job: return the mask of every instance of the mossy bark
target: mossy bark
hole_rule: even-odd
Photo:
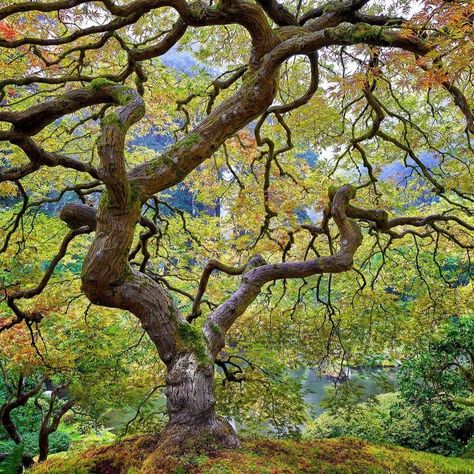
[[[179,354],[168,367],[168,374],[166,380],[167,409],[169,417],[169,422],[163,433],[160,442],[160,448],[167,452],[182,448],[190,447],[203,441],[223,447],[234,448],[239,446],[239,440],[234,430],[227,420],[217,415],[215,409],[214,380],[214,368],[213,363],[203,364],[195,353]]]
[[[128,258],[140,213],[142,197],[137,183],[129,180],[125,171],[124,148],[125,135],[130,125],[140,117],[142,102],[132,94],[119,93],[128,99],[117,111],[108,115],[115,120],[102,120],[102,133],[98,147],[100,159],[99,173],[106,187],[97,211],[95,237],[84,262],[82,274],[82,288],[91,302],[99,305],[128,310],[138,317],[143,327],[156,347],[160,358],[167,365],[166,392],[169,422],[161,436],[159,449],[170,452],[183,446],[203,439],[212,440],[220,446],[235,447],[240,445],[236,434],[228,422],[216,415],[214,389],[214,363],[202,330],[188,323],[162,286],[131,267]]]

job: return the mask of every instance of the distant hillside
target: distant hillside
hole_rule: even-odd
[[[372,445],[353,438],[341,438],[326,440],[303,441],[275,440],[250,440],[244,441],[241,449],[234,451],[215,451],[208,449],[204,455],[189,451],[179,456],[164,458],[153,452],[158,438],[151,436],[142,436],[128,439],[112,445],[92,449],[84,453],[53,455],[50,460],[35,467],[28,474],[186,474],[295,474],[299,473],[326,474],[387,474],[443,474],[456,473],[463,474],[474,473],[474,461],[428,454],[397,447]]]

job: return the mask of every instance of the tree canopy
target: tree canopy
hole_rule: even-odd
[[[474,128],[472,64],[474,7],[470,1],[425,0],[415,6],[409,1],[336,0],[327,2],[256,0],[195,1],[175,0],[55,0],[47,1],[0,1],[0,101],[1,284],[0,361],[18,377],[49,377],[69,387],[70,396],[89,411],[98,400],[113,407],[132,386],[131,400],[165,390],[169,422],[162,437],[165,449],[187,438],[210,434],[225,447],[239,445],[233,428],[215,412],[214,366],[219,367],[218,412],[237,417],[238,405],[251,407],[281,427],[301,409],[301,399],[292,395],[295,382],[284,370],[311,364],[341,375],[345,365],[401,360],[415,341],[439,330],[447,318],[472,317],[473,182]]]

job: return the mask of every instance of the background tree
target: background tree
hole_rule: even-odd
[[[230,425],[215,414],[214,363],[229,364],[224,348],[234,349],[246,333],[235,322],[255,315],[249,307],[257,298],[268,309],[290,299],[294,308],[286,313],[291,319],[301,306],[318,302],[324,310],[325,327],[310,320],[298,322],[298,335],[313,352],[309,328],[322,332],[328,341],[318,359],[336,353],[343,362],[346,358],[340,323],[363,300],[357,312],[382,315],[391,304],[404,305],[433,322],[440,321],[461,285],[470,285],[472,237],[472,141],[474,122],[471,106],[472,11],[469,2],[426,1],[420,13],[409,10],[409,2],[340,1],[313,8],[305,3],[225,1],[216,4],[136,0],[120,6],[111,1],[62,1],[1,4],[1,59],[10,75],[1,81],[3,107],[0,116],[5,167],[0,174],[4,193],[22,198],[13,215],[6,216],[3,252],[8,262],[4,302],[9,311],[0,329],[4,332],[22,323],[34,333],[50,312],[27,302],[45,292],[56,268],[78,240],[77,261],[82,261],[82,292],[94,304],[128,311],[138,318],[166,367],[168,425],[161,437],[162,448],[175,446],[185,439],[212,435],[221,446],[238,446],[238,439]],[[28,243],[38,208],[69,193],[79,198],[63,207],[59,217],[71,228],[62,240],[47,232],[40,251],[51,256],[49,238],[60,246],[44,269],[40,257]],[[218,71],[209,90],[204,85],[209,69],[187,79],[166,70],[157,59],[180,43],[204,64],[225,64],[229,71]],[[184,212],[168,203],[166,191],[182,181],[209,208],[189,226]],[[177,142],[159,153],[133,146],[133,134],[142,135],[153,128],[174,133]],[[29,289],[23,289],[24,264],[29,261],[41,277]],[[450,279],[440,255],[455,255],[456,279]],[[442,283],[433,287],[425,269],[435,265]],[[397,268],[402,260],[413,272],[396,271],[383,279],[384,270]],[[212,289],[211,276],[216,270],[226,276]],[[309,209],[322,223],[301,222]],[[351,282],[331,275],[351,271]],[[308,139],[320,157],[308,154]],[[418,297],[416,303],[407,300],[408,289]],[[289,279],[303,279],[296,291]],[[180,121],[169,104],[177,102]]]
[[[401,375],[401,391],[405,398],[418,404],[431,403],[459,404],[465,406],[474,406],[472,397],[474,389],[474,341],[473,334],[474,328],[472,318],[465,317],[452,319],[435,341],[430,341],[424,349],[412,357],[404,366]]]

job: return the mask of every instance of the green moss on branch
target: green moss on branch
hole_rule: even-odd
[[[182,348],[195,354],[198,362],[203,365],[207,365],[212,364],[206,345],[205,337],[201,330],[187,322],[181,322],[178,327],[178,331]]]
[[[89,89],[93,91],[96,91],[103,87],[108,86],[114,85],[118,84],[110,80],[103,78],[95,78],[89,85]]]

